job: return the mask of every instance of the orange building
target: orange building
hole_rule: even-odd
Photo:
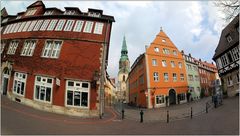
[[[146,52],[138,57],[131,68],[129,75],[129,87],[130,103],[139,106],[150,108],[158,107],[162,107],[173,104],[178,104],[186,102],[187,93],[188,89],[186,77],[186,71],[183,58],[180,51],[177,48],[165,33],[161,30],[149,47],[146,47]]]

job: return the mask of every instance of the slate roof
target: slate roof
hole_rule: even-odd
[[[234,46],[238,45],[239,41],[239,33],[236,28],[237,28],[238,25],[239,27],[239,14],[222,30],[222,31],[218,45],[215,51],[215,53],[213,57],[214,60],[223,53]],[[229,33],[232,39],[232,41],[230,43],[228,42],[226,37]]]

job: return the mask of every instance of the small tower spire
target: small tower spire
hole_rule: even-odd
[[[160,28],[160,31],[164,31],[162,29],[162,25]]]

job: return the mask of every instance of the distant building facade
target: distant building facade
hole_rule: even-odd
[[[186,95],[188,91],[187,79],[186,74],[187,76],[183,57],[181,53],[166,34],[161,30],[156,37],[149,47],[146,47],[146,52],[139,56],[135,61],[131,68],[131,71],[129,75],[130,102],[130,103],[137,106],[151,108],[160,107],[164,107],[173,104],[178,104],[187,102]]]
[[[42,110],[64,114],[80,116],[99,116],[100,90],[100,80],[99,76],[102,69],[106,70],[107,66],[101,67],[102,62],[107,62],[112,23],[115,20],[113,16],[104,15],[102,10],[94,9],[88,9],[88,12],[82,12],[77,8],[71,7],[65,8],[65,11],[55,8],[46,8],[42,1],[37,1],[27,7],[26,11],[18,13],[17,15],[8,15],[6,11],[3,11],[1,23],[1,76],[2,74],[1,90],[2,94],[6,95],[14,101]],[[101,76],[106,76],[105,73]]]
[[[228,96],[233,96],[239,93],[239,13],[222,31],[219,42],[214,54],[213,59],[216,63],[219,75],[221,79],[221,84],[222,82],[224,92],[226,92]]]
[[[127,80],[130,69],[130,62],[128,56],[128,52],[127,48],[126,39],[124,35],[122,46],[121,52],[121,56],[119,61],[119,65],[118,80],[118,96],[119,96],[118,98],[127,103],[128,103],[129,97],[129,95],[127,87]]]
[[[188,85],[189,93],[191,93],[191,98],[189,99],[195,100],[200,99],[200,94],[201,90],[200,83],[200,78],[199,73],[198,66],[194,59],[191,55],[192,54],[186,55],[182,50],[183,58],[185,59],[185,63],[187,75],[187,79]]]

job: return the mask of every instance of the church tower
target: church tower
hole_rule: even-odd
[[[127,82],[128,74],[130,70],[130,62],[128,57],[128,53],[126,41],[125,36],[124,36],[122,45],[121,56],[119,62],[119,67],[118,78],[119,90],[122,98],[120,98],[124,100],[122,101],[128,102],[128,97],[129,95],[127,87]]]

